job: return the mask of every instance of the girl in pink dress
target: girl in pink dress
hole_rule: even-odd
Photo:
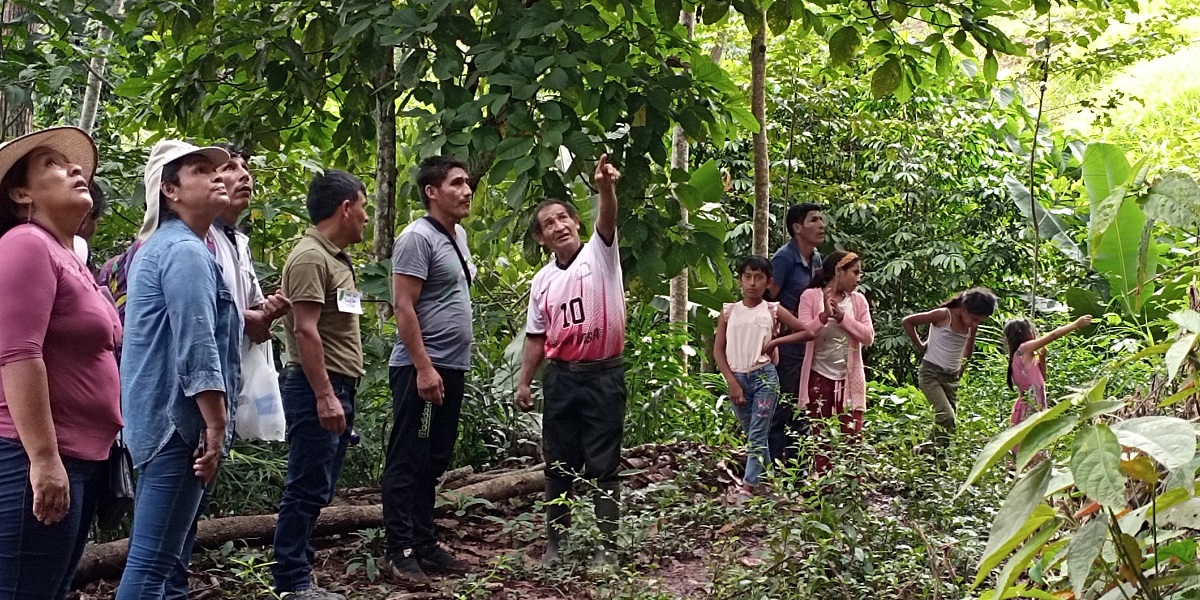
[[[1019,319],[1008,322],[1003,330],[1009,355],[1009,361],[1007,381],[1010,389],[1015,389],[1019,392],[1011,414],[1010,423],[1013,427],[1022,422],[1031,415],[1047,407],[1045,384],[1046,376],[1045,347],[1052,342],[1070,333],[1091,323],[1092,319],[1091,315],[1085,315],[1067,324],[1039,337],[1032,323],[1026,319]]]

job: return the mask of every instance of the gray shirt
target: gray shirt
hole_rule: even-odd
[[[392,257],[392,273],[416,277],[424,282],[415,307],[416,314],[425,348],[434,366],[449,369],[470,370],[470,346],[473,338],[471,304],[467,276],[454,246],[456,242],[473,276],[476,271],[467,248],[465,229],[456,225],[454,243],[426,219],[421,218],[408,225],[395,242]],[[414,364],[402,341],[397,341],[389,360],[389,366],[408,366]]]

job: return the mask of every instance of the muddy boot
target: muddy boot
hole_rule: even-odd
[[[619,502],[621,490],[619,481],[599,483],[599,488],[593,495],[594,507],[597,525],[601,535],[601,546],[597,549],[592,562],[594,567],[608,567],[617,565],[616,546],[616,534],[618,527],[620,512]]]
[[[541,562],[542,566],[551,567],[559,561],[561,545],[570,527],[571,521],[570,507],[564,504],[555,503],[546,505],[546,523],[547,541],[546,550]],[[563,497],[571,497],[571,486],[569,482],[563,482],[547,478],[546,483],[546,493],[545,498],[547,502]]]

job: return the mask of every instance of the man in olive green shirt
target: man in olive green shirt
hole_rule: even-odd
[[[362,240],[366,221],[365,188],[359,179],[343,171],[329,170],[313,179],[308,191],[307,210],[314,224],[292,250],[282,273],[282,292],[292,300],[293,311],[285,317],[287,363],[280,378],[289,446],[288,471],[274,538],[275,562],[272,568],[275,588],[280,597],[296,600],[343,600],[343,596],[321,589],[310,582],[312,547],[310,538],[321,510],[332,498],[353,429],[356,385],[363,372],[359,316],[362,312],[361,297],[355,286],[353,264],[343,249]]]

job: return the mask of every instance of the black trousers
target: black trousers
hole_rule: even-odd
[[[625,367],[619,364],[603,370],[584,372],[574,372],[552,361],[546,369],[544,379],[543,449],[546,465],[547,490],[569,490],[576,476],[596,480],[601,484],[616,481],[619,471],[621,445],[626,407]]]
[[[398,559],[431,551],[437,542],[433,519],[437,482],[451,462],[458,431],[460,412],[465,389],[465,371],[436,368],[443,380],[444,396],[442,405],[429,404],[418,396],[415,366],[390,367],[389,377],[393,398],[393,421],[385,456],[385,463],[382,482],[383,518],[386,535],[386,551],[388,556]]]
[[[800,374],[804,356],[797,357],[789,356],[781,356],[777,368],[781,392],[772,421],[768,437],[768,445],[771,460],[785,462],[800,458],[800,439],[809,434],[809,423],[803,412],[797,409]]]

